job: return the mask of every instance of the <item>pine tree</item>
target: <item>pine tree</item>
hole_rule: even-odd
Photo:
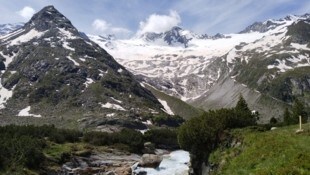
[[[251,113],[251,112],[247,104],[245,99],[244,99],[242,95],[241,96],[240,94],[239,99],[237,103],[235,108],[237,111],[241,111],[247,113]]]
[[[297,99],[295,99],[292,109],[292,122],[295,124],[299,122],[299,116],[302,116],[302,121],[304,124],[307,120],[307,113],[305,109],[305,107],[303,103]]]
[[[292,118],[291,120],[291,115],[287,107],[284,112],[284,116],[283,117],[285,126],[286,125],[287,125],[291,124],[292,120],[291,122]]]

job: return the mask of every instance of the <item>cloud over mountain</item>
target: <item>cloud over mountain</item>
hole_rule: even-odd
[[[152,32],[159,33],[164,32],[170,29],[175,26],[179,25],[181,22],[181,18],[179,14],[175,11],[171,10],[169,14],[170,15],[166,15],[152,14],[144,21],[141,21],[140,24],[137,34],[140,34],[148,32]]]
[[[125,28],[119,27],[114,27],[113,25],[102,19],[95,19],[92,24],[93,30],[100,34],[114,34],[121,38],[126,37],[132,33],[131,31]]]
[[[28,6],[25,6],[24,8],[17,12],[19,15],[27,20],[29,19],[34,15],[35,11],[32,7]]]

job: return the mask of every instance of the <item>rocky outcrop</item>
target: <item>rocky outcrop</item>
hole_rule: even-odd
[[[139,164],[139,166],[144,167],[150,167],[154,168],[158,167],[162,160],[163,159],[162,156],[157,155],[153,154],[143,154],[141,160]]]
[[[140,156],[135,154],[130,154],[123,152],[115,150],[110,150],[110,152],[94,152],[89,156],[85,157],[77,156],[73,156],[70,161],[65,163],[62,167],[58,174],[64,174],[82,175],[92,174],[115,175],[131,175],[132,173],[131,166],[140,160]]]

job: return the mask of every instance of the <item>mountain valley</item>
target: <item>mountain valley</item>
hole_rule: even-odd
[[[94,31],[100,29],[101,35],[78,30],[72,22],[80,26],[66,9],[63,14],[51,4],[37,12],[26,5],[24,10],[14,12],[30,21],[23,23],[0,24],[0,174],[62,174],[87,175],[92,174],[115,175],[177,175],[246,174],[306,174],[310,173],[308,144],[309,136],[310,93],[310,14],[298,15],[289,15],[280,19],[270,19],[263,22],[256,22],[237,33],[211,35],[207,34],[199,34],[181,27],[181,18],[178,12],[170,10],[170,15],[153,14],[144,21],[140,21],[137,33],[125,38],[118,38],[115,31],[128,33],[132,32],[102,19],[95,19],[92,25]],[[85,6],[81,11],[87,9],[89,13],[96,11]],[[161,26],[149,25],[150,21]],[[161,30],[157,32],[149,28]]]

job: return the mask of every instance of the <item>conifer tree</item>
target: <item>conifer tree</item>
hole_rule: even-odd
[[[292,122],[295,124],[299,122],[299,116],[302,116],[302,121],[304,124],[307,120],[307,112],[306,112],[304,104],[296,98],[293,105],[292,110]]]
[[[241,96],[240,94],[239,99],[237,103],[235,108],[237,111],[241,111],[245,113],[251,113],[251,112],[247,104],[245,99],[244,99],[242,95]]]
[[[284,122],[285,123],[283,124],[288,125],[292,123],[291,114],[288,109],[287,107],[284,112],[284,118],[283,116]]]
[[[235,108],[235,112],[239,119],[240,123],[238,125],[242,127],[242,126],[255,125],[256,123],[256,115],[252,114],[251,110],[249,109],[248,105],[242,95],[241,94]]]

